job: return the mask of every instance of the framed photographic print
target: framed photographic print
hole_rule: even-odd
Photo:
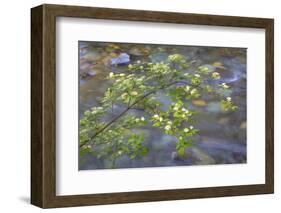
[[[193,14],[57,5],[42,5],[31,9],[31,81],[32,85],[31,176],[31,203],[42,208],[169,200],[273,193],[274,189],[274,46],[273,19]]]

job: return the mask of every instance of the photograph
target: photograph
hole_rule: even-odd
[[[248,8],[239,7],[239,13],[219,15],[216,7],[205,13],[189,13],[189,7],[181,12],[162,10],[156,6],[157,10],[68,5],[43,4],[31,8],[31,42],[30,67],[31,107],[30,188],[31,204],[41,208],[52,208],[177,200],[266,194],[274,194],[274,18],[265,18],[258,15],[244,16],[240,11]]]
[[[247,139],[246,130],[247,119],[246,115],[247,71],[247,48],[156,44],[125,43],[92,41],[78,41],[79,59],[79,113],[79,170],[134,168],[155,167],[236,164],[247,163]]]

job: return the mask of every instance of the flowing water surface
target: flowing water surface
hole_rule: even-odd
[[[79,112],[81,117],[86,110],[98,105],[110,83],[106,78],[109,73],[124,69],[130,63],[134,63],[138,60],[157,62],[163,61],[167,59],[168,55],[178,53],[183,55],[190,61],[194,61],[195,64],[208,66],[209,69],[219,71],[222,77],[220,81],[229,84],[232,89],[230,94],[233,100],[239,107],[237,111],[228,113],[222,111],[219,103],[216,99],[200,100],[193,103],[194,107],[200,112],[197,116],[197,121],[196,127],[200,129],[200,133],[194,146],[187,149],[183,157],[178,156],[175,148],[176,140],[171,136],[164,134],[160,129],[148,127],[144,129],[149,148],[149,153],[143,157],[138,157],[133,160],[125,155],[116,162],[117,168],[153,167],[162,166],[199,165],[245,163],[247,158],[246,135],[246,49],[242,48],[229,48],[163,45],[106,43],[96,42],[79,42],[80,56],[80,68],[79,73],[80,77],[79,96]],[[106,161],[99,160],[93,156],[87,156],[80,159],[79,169],[96,169],[106,167]],[[163,97],[163,102],[168,101]],[[136,111],[130,113],[140,113]]]

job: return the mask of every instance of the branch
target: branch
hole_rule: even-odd
[[[145,111],[145,109],[143,108],[133,107],[130,109],[134,110]]]
[[[180,83],[182,82],[180,81],[176,81],[169,84],[163,86],[158,89],[152,91],[144,95],[138,99],[133,103],[126,108],[123,112],[118,115],[112,120],[99,130],[89,139],[92,140],[98,135],[104,131],[104,130],[110,126],[131,109],[140,102],[149,96],[163,89],[165,89],[175,84]],[[81,144],[80,147],[81,147],[86,144]]]

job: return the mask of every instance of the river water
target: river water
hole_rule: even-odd
[[[195,145],[187,149],[183,157],[178,156],[175,148],[176,142],[175,138],[164,134],[162,131],[156,128],[146,127],[142,129],[146,135],[146,141],[149,147],[149,152],[146,156],[137,158],[132,160],[127,156],[122,157],[117,162],[115,167],[120,168],[152,167],[169,166],[194,165],[228,164],[241,163],[246,163],[247,159],[246,130],[246,49],[242,48],[226,48],[210,47],[155,45],[144,45],[111,43],[83,42],[79,42],[80,52],[80,68],[79,72],[80,76],[79,97],[79,112],[81,117],[86,110],[98,105],[99,101],[110,84],[110,82],[104,78],[111,72],[122,69],[129,63],[134,63],[138,60],[155,62],[167,59],[168,55],[176,53],[184,55],[188,60],[193,61],[199,65],[203,65],[207,66],[212,70],[218,70],[222,78],[219,80],[228,84],[233,88],[230,94],[233,100],[239,107],[237,111],[228,113],[222,111],[219,103],[214,99],[202,100],[194,103],[194,108],[200,112],[196,118],[198,121],[196,128],[200,129],[200,134],[196,139]],[[87,156],[80,160],[79,169],[100,169],[108,167],[108,162],[99,160],[93,156]]]

